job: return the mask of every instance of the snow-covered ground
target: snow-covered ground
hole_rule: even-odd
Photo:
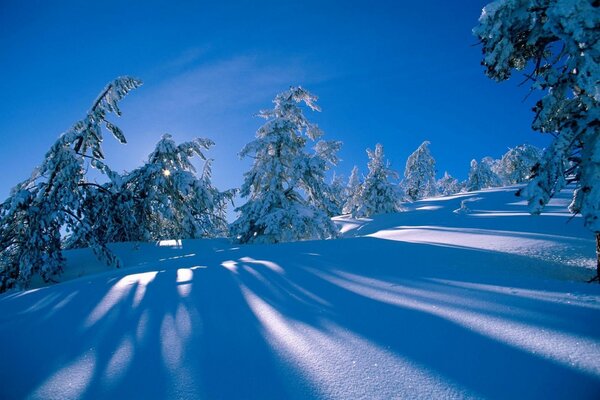
[[[332,398],[342,399],[443,398],[600,398],[600,285],[583,283],[592,276],[595,256],[592,235],[567,213],[568,192],[551,202],[546,215],[532,217],[510,188],[424,200],[408,205],[405,212],[360,220],[337,218],[344,231],[344,239],[274,245],[235,246],[224,240],[170,241],[153,244],[121,244],[114,246],[127,268],[107,271],[86,250],[70,251],[63,284],[0,296],[0,398],[69,399],[74,398],[207,399]]]

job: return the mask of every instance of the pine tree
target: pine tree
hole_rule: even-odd
[[[471,161],[470,168],[466,185],[466,191],[475,191],[488,188],[501,186],[500,178],[492,171],[494,164],[494,160],[490,157],[486,157],[478,163],[475,159]]]
[[[344,204],[342,211],[345,214],[349,214],[356,215],[360,207],[361,201],[361,191],[362,183],[359,174],[358,166],[354,166],[351,172],[351,174],[347,185],[345,191],[346,202]]]
[[[461,186],[457,179],[453,178],[447,171],[443,174],[445,175],[437,181],[437,191],[440,195],[445,196],[455,194],[461,191]]]
[[[273,243],[312,239],[323,239],[337,236],[337,229],[324,210],[317,205],[327,203],[324,182],[325,171],[328,165],[336,164],[337,160],[335,153],[341,146],[340,142],[318,141],[312,154],[305,149],[307,140],[318,140],[324,133],[314,124],[308,121],[299,105],[303,103],[311,110],[319,111],[315,96],[300,87],[293,87],[275,97],[273,109],[262,111],[259,115],[268,121],[256,132],[256,139],[245,146],[240,153],[241,156],[251,156],[254,160],[251,170],[245,173],[245,180],[241,190],[242,197],[249,198],[247,202],[236,210],[241,214],[231,226],[231,232],[241,243]]]
[[[390,178],[394,179],[398,179],[398,173],[390,169],[389,161],[385,160],[382,144],[377,144],[374,150],[367,149],[369,160],[368,166],[369,172],[359,190],[360,196],[358,209],[352,214],[357,217],[368,217],[377,214],[397,212],[399,209],[399,198],[396,185],[390,182]]]
[[[435,162],[429,150],[430,141],[424,141],[407,159],[402,186],[406,196],[409,201],[415,201],[427,197],[436,196]]]
[[[532,129],[553,135],[553,141],[545,150],[539,163],[534,166],[530,182],[519,194],[527,199],[532,213],[540,213],[549,200],[569,183],[574,183],[576,187],[570,208],[573,213],[582,215],[585,226],[595,233],[597,254],[597,274],[594,279],[600,281],[600,75],[600,3],[594,0],[505,0],[493,2],[484,8],[474,33],[480,39],[483,46],[483,64],[489,77],[498,81],[507,80],[515,68],[520,71],[531,65],[533,70],[525,76],[532,82],[532,90],[539,90],[543,95],[534,108],[535,115]]]
[[[538,163],[540,159],[541,152],[537,147],[530,145],[525,144],[509,149],[503,156],[496,166],[495,172],[499,175],[504,185],[511,185],[526,182],[530,175],[533,167]]]
[[[102,161],[104,157],[101,146],[103,139],[103,125],[121,144],[126,142],[123,132],[105,118],[110,113],[121,115],[117,104],[131,90],[141,85],[141,81],[127,77],[121,77],[108,84],[98,97],[84,119],[78,122],[69,130],[62,134],[47,153],[41,165],[33,173],[31,177],[13,188],[9,197],[0,207],[0,291],[16,286],[26,287],[34,274],[40,274],[45,281],[49,281],[62,271],[64,264],[61,230],[72,231],[76,229],[91,231],[93,222],[82,217],[82,208],[95,184],[85,179],[85,171],[91,166],[105,173],[107,167]],[[88,244],[97,256],[109,264],[118,266],[118,260],[109,250],[101,239],[90,234]]]

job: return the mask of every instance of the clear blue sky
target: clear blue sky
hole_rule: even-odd
[[[0,5],[0,165],[0,197],[4,198],[12,186],[27,177],[59,134],[83,117],[103,85],[121,74],[139,77],[146,83],[122,102],[123,118],[114,120],[124,131],[129,143],[123,146],[107,135],[104,148],[109,162],[117,170],[132,169],[141,164],[163,133],[171,133],[178,142],[198,136],[213,138],[217,145],[208,155],[215,158],[214,181],[220,189],[239,186],[250,161],[240,161],[237,154],[263,121],[253,116],[259,109],[269,107],[275,94],[293,85],[302,85],[318,96],[323,112],[308,115],[324,129],[327,138],[344,141],[338,172],[347,177],[354,163],[366,171],[366,148],[381,142],[394,168],[402,173],[407,156],[424,140],[430,140],[432,152],[437,161],[438,176],[446,170],[464,180],[471,158],[498,157],[509,147],[528,142],[543,147],[549,139],[530,130],[532,101],[522,102],[528,88],[518,86],[521,76],[500,85],[486,78],[480,65],[480,50],[471,32],[486,1],[467,0],[461,1],[221,1],[197,2],[37,1],[1,0]]]

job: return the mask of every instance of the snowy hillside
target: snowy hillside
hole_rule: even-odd
[[[153,245],[118,244],[114,247],[126,268],[112,271],[100,265],[86,249],[67,252],[68,266],[61,284],[0,296],[0,399],[63,399],[82,398],[239,399],[330,398],[341,399],[442,398],[600,398],[600,285],[582,283],[593,274],[595,260],[593,235],[566,211],[570,193],[555,197],[542,216],[529,216],[524,203],[507,188],[418,201],[407,206],[405,212],[366,219],[336,218],[343,231],[343,239],[271,245],[233,245],[224,240],[166,241]]]

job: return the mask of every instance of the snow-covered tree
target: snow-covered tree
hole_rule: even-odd
[[[103,186],[108,195],[99,191],[94,205],[89,205],[87,218],[97,221],[92,234],[103,237],[106,242],[166,240],[224,236],[228,235],[225,216],[227,203],[234,195],[233,191],[220,192],[211,184],[211,161],[205,157],[203,151],[209,149],[214,143],[208,139],[197,139],[177,145],[172,139],[167,133],[158,143],[144,165],[123,176],[111,175],[113,181]],[[191,160],[193,156],[198,156],[205,162],[202,174],[198,177]],[[84,246],[86,233],[75,231],[73,247]]]
[[[329,185],[327,189],[327,198],[329,199],[332,206],[328,211],[328,215],[332,217],[342,214],[343,207],[347,200],[346,191],[346,187],[343,176],[338,175],[334,172],[333,176]]]
[[[435,196],[436,192],[435,169],[435,161],[430,152],[429,147],[430,141],[424,141],[407,159],[402,186],[406,197],[409,201],[413,201],[428,197]]]
[[[225,217],[227,203],[234,197],[234,191],[219,192],[211,182],[212,177],[211,160],[206,158],[203,152],[215,144],[211,139],[198,138],[178,145],[172,140],[171,135],[165,134],[157,144],[144,166],[133,171],[126,177],[128,187],[139,201],[135,211],[139,226],[142,231],[142,238],[149,238],[153,240],[172,239],[180,239],[227,236],[227,225]],[[191,160],[196,155],[205,162],[202,172],[198,177]]]
[[[595,279],[600,281],[600,76],[600,4],[595,0],[503,0],[493,2],[484,8],[474,33],[481,41],[483,48],[483,64],[489,77],[498,81],[509,79],[513,69],[522,70],[531,65],[531,71],[525,75],[532,84],[531,89],[540,91],[542,97],[534,107],[535,116],[532,126],[534,130],[549,133],[553,136],[553,141],[545,150],[539,163],[534,167],[530,182],[519,194],[528,199],[532,213],[540,213],[552,196],[570,183],[574,183],[576,187],[570,208],[573,213],[580,213],[586,226],[595,233],[597,246],[597,274]]]
[[[126,143],[125,138],[121,130],[106,119],[109,113],[121,115],[117,104],[131,90],[141,85],[141,81],[127,77],[121,77],[108,84],[93,104],[86,117],[60,136],[47,153],[42,163],[29,178],[12,189],[10,196],[0,207],[0,291],[15,286],[26,287],[34,274],[40,274],[45,281],[49,281],[63,269],[64,261],[62,253],[62,230],[69,232],[77,229],[91,231],[94,222],[82,217],[82,207],[95,184],[86,180],[85,173],[90,166],[103,172],[107,171],[101,146],[104,126],[119,142]],[[118,265],[118,261],[100,238],[90,235],[87,243],[98,257],[112,265]]]
[[[377,214],[388,213],[399,211],[399,199],[397,185],[391,182],[390,179],[398,179],[398,173],[390,169],[389,161],[385,160],[382,144],[377,144],[374,150],[367,149],[369,160],[368,166],[369,172],[360,188],[359,192],[358,209],[352,214],[357,217],[366,217]]]
[[[360,207],[361,201],[361,189],[362,185],[361,178],[359,175],[359,171],[357,166],[354,166],[351,173],[348,183],[345,189],[345,193],[346,201],[344,205],[342,210],[344,214],[351,214],[355,215]]]
[[[241,190],[242,197],[249,198],[247,202],[236,210],[241,214],[231,226],[231,234],[243,243],[273,243],[312,239],[323,239],[337,236],[337,228],[328,216],[326,211],[318,206],[327,203],[324,177],[327,166],[338,162],[335,153],[342,143],[321,141],[316,144],[313,152],[309,153],[306,148],[307,140],[315,141],[323,135],[322,131],[305,117],[299,103],[304,103],[309,109],[319,111],[318,107],[315,103],[317,98],[301,87],[293,87],[275,97],[273,109],[262,111],[258,114],[268,121],[256,132],[256,139],[245,146],[239,155],[252,157],[254,161],[251,170],[245,173],[245,180]]]
[[[474,158],[471,162],[467,181],[465,189],[468,191],[475,191],[486,188],[497,187],[501,185],[500,178],[491,170],[494,166],[494,160],[490,157],[486,157],[478,163]]]
[[[508,150],[496,164],[493,171],[501,178],[503,184],[508,185],[516,184],[524,182],[529,178],[532,169],[540,160],[541,151],[536,147],[528,144],[524,144]]]
[[[461,191],[461,186],[458,180],[453,177],[446,171],[444,174],[444,176],[437,181],[437,191],[440,195],[445,196],[455,194]]]

